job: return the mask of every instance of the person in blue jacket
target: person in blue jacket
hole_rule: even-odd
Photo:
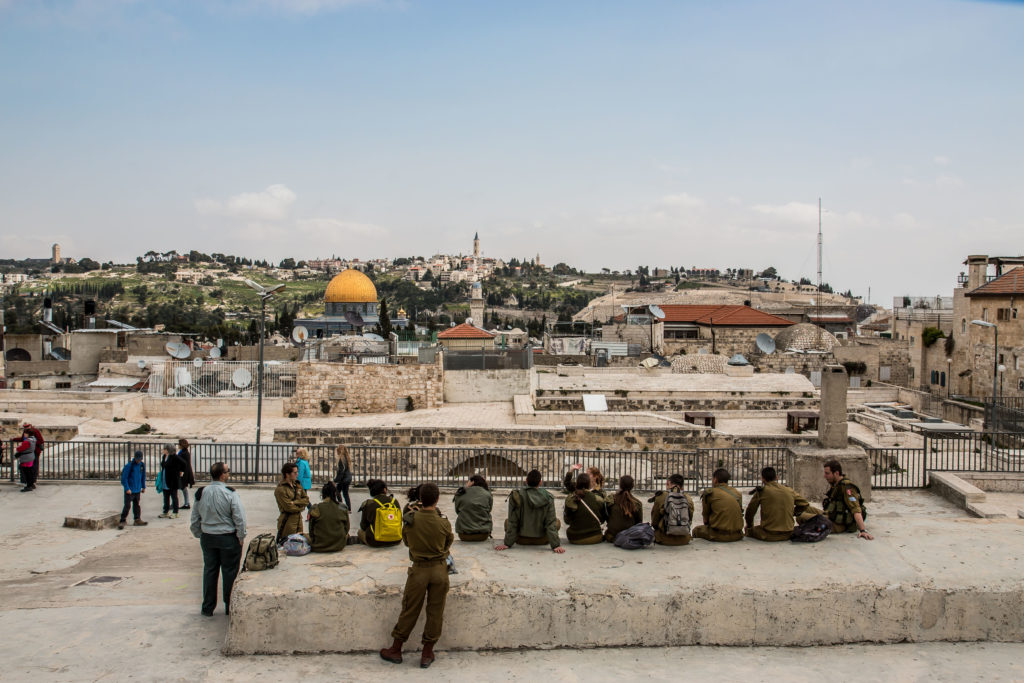
[[[146,487],[146,473],[142,450],[136,450],[133,459],[123,467],[121,474],[121,481],[124,492],[124,504],[117,529],[124,529],[130,507],[134,513],[134,526],[144,526],[149,523],[141,519],[140,498]]]
[[[295,452],[296,459],[296,463],[298,467],[298,482],[306,492],[308,497],[312,484],[311,469],[309,461],[309,454],[306,448],[297,448]],[[312,506],[310,503],[307,507],[307,511],[311,510]]]

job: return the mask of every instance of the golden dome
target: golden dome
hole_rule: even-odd
[[[378,301],[376,288],[373,283],[365,274],[355,269],[346,269],[331,279],[325,293],[325,303],[374,303]]]

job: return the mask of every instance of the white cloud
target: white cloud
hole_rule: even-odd
[[[937,155],[933,157],[933,162],[937,165],[942,166],[946,166],[950,164],[952,160],[948,157],[943,155]]]
[[[703,207],[706,203],[701,199],[685,193],[678,193],[665,196],[661,198],[661,203],[667,206],[685,208],[696,208]]]
[[[199,213],[207,215],[219,215],[261,221],[280,221],[287,218],[290,206],[296,201],[296,194],[284,184],[274,184],[259,192],[242,193],[231,197],[224,201],[208,199],[197,200],[194,205]]]
[[[818,206],[814,204],[810,204],[799,202],[790,202],[783,205],[756,205],[751,208],[755,211],[770,216],[776,217],[790,222],[802,224],[812,223],[816,223],[818,218]]]
[[[300,233],[306,234],[311,238],[337,237],[343,239],[347,237],[364,237],[368,236],[385,237],[390,231],[386,228],[372,224],[347,221],[331,218],[313,218],[297,220],[296,226]]]

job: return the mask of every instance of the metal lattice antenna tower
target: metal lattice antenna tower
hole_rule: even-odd
[[[822,242],[821,199],[819,196],[819,222],[817,240],[817,290],[816,297],[817,335],[816,343],[819,350],[823,348],[822,331],[823,322],[822,317],[822,304],[821,300],[822,292]]]

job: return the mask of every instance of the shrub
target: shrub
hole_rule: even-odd
[[[925,327],[922,332],[922,342],[925,347],[931,347],[938,339],[946,337],[945,335],[939,328],[933,327]]]
[[[329,402],[325,400],[320,400],[320,409],[323,414],[329,414],[330,410],[331,410],[331,406]]]
[[[129,434],[147,434],[152,431],[152,427],[148,423],[144,423],[132,430],[125,433]]]

